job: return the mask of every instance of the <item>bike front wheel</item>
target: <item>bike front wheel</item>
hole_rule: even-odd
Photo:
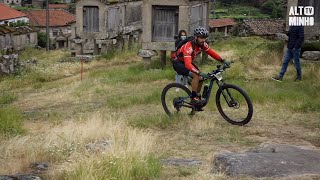
[[[162,105],[166,113],[170,116],[176,115],[177,114],[181,114],[181,115],[190,113],[191,111],[190,99],[191,95],[191,91],[186,87],[180,84],[176,83],[172,83],[170,84],[169,84],[163,89],[161,97]]]
[[[225,120],[232,124],[237,125],[244,125],[248,123],[251,119],[253,114],[253,106],[251,101],[247,93],[239,87],[235,85],[229,84],[223,84],[218,90],[216,96],[216,104],[219,112]]]

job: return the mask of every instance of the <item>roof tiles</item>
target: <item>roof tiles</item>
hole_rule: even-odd
[[[229,26],[233,26],[237,24],[233,19],[223,18],[225,19],[210,19],[209,22],[209,26],[212,28],[222,27]]]
[[[248,27],[249,27],[253,34],[260,35],[273,35],[277,33],[280,33],[285,31],[285,24],[284,20],[278,19],[246,19],[248,20],[244,20],[244,24]]]
[[[1,3],[0,4],[0,21],[2,21],[12,19],[24,17],[28,16],[27,15],[21,12],[16,10]]]
[[[69,5],[67,4],[49,4],[49,9],[63,9],[68,10],[69,9]]]
[[[50,27],[65,26],[69,25],[70,23],[75,22],[75,15],[72,14],[64,10],[58,9],[50,9],[49,12],[49,16],[50,20],[49,21]],[[46,10],[31,10],[26,12],[28,19],[29,17],[30,24],[32,24],[39,27],[43,27],[46,26]]]

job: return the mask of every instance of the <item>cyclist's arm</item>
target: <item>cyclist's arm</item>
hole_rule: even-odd
[[[185,67],[190,71],[194,73],[199,74],[200,72],[199,70],[192,65],[192,54],[193,50],[191,44],[190,42],[190,44],[185,46],[183,50],[183,55]]]
[[[204,43],[203,50],[209,55],[213,58],[217,60],[218,61],[222,61],[222,59],[219,54],[218,54],[209,47],[207,43]]]
[[[199,70],[192,65],[192,59],[191,55],[189,56],[184,56],[184,60],[185,66],[188,70],[194,73],[198,74],[201,72]]]

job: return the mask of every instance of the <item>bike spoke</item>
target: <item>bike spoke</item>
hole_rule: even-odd
[[[187,114],[191,112],[190,105],[189,106],[190,100],[190,95],[184,89],[177,87],[171,87],[166,91],[165,98],[165,104],[167,108],[171,115],[180,114]]]
[[[221,93],[218,100],[220,104],[222,114],[226,120],[231,121],[235,124],[237,124],[241,125],[241,123],[246,121],[248,120],[250,110],[249,109],[251,105],[247,104],[249,103],[245,97],[238,89],[232,88],[224,88]]]

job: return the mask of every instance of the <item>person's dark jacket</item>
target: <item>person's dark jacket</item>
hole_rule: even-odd
[[[288,43],[287,48],[290,49],[300,49],[304,40],[304,27],[302,26],[291,26],[289,27],[288,36]]]
[[[182,40],[183,39],[179,38],[175,41],[175,49],[176,49],[178,45],[179,45]]]

